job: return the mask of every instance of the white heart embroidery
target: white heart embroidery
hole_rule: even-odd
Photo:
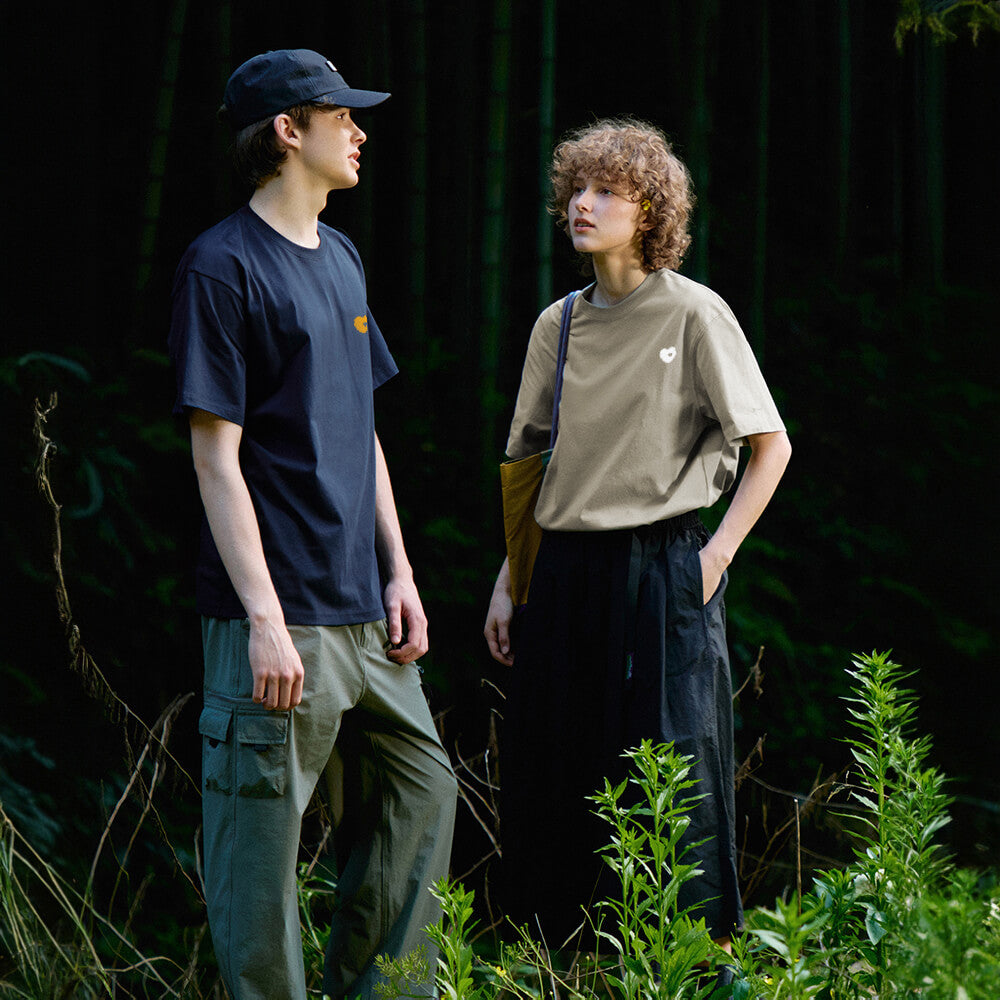
[[[675,359],[677,352],[676,347],[672,346],[673,347],[661,349],[659,353],[659,358],[666,364],[670,364]]]

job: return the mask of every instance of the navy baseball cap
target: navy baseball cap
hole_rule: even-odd
[[[316,52],[308,49],[285,49],[270,51],[247,60],[230,77],[225,89],[224,104],[230,121],[237,130],[273,116],[293,106],[311,102],[326,103],[349,108],[365,108],[377,105],[389,97],[390,93],[351,89],[332,62]]]

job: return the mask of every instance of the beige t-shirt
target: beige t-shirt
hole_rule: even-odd
[[[669,269],[651,273],[631,295],[611,307],[596,307],[579,295],[574,303],[559,415],[559,432],[536,509],[536,521],[547,530],[602,530],[642,525],[712,505],[735,481],[739,447],[748,435],[785,430],[748,343],[728,305],[711,290]],[[548,447],[562,300],[549,306],[537,320],[530,339],[506,451],[510,459],[523,457]]]

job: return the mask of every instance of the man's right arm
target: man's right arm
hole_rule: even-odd
[[[225,568],[250,621],[249,659],[254,681],[253,699],[271,709],[290,709],[301,702],[304,670],[285,623],[283,612],[265,560],[257,518],[239,463],[239,450],[242,434],[240,426],[203,410],[191,409],[190,421],[193,458],[202,500],[215,543]]]

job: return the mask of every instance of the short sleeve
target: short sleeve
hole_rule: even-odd
[[[535,323],[528,346],[506,450],[507,458],[518,459],[542,451],[549,446],[559,333],[559,322],[562,306],[561,300],[543,312]]]
[[[371,357],[372,383],[373,390],[378,388],[398,373],[398,368],[375,320],[369,309],[367,315],[370,353]]]
[[[704,324],[697,345],[696,381],[704,415],[719,422],[727,441],[740,444],[748,435],[785,430],[784,426],[754,355],[739,324],[727,308]]]
[[[239,296],[224,283],[193,270],[186,270],[178,276],[173,295],[169,350],[176,369],[177,387],[174,412],[181,413],[190,408],[202,409],[242,426],[245,418],[246,402],[246,326],[244,312]]]

